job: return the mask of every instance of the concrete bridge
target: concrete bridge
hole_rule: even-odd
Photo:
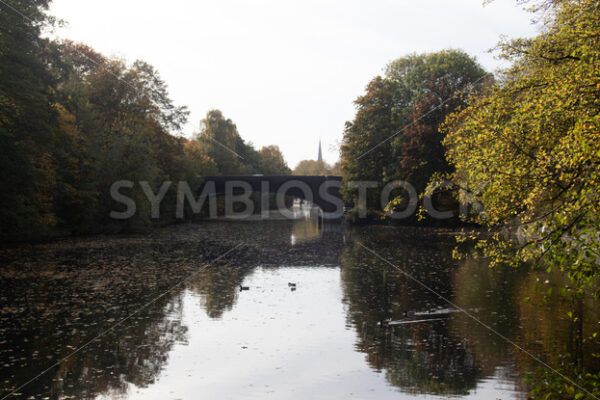
[[[198,189],[198,193],[205,193],[211,195],[238,195],[250,192],[265,192],[294,197],[310,201],[323,210],[323,219],[337,219],[343,217],[344,203],[340,191],[342,176],[304,176],[282,175],[253,175],[251,176],[205,176],[203,185]]]

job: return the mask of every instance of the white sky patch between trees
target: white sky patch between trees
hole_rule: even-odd
[[[151,0],[104,1],[54,0],[50,13],[68,22],[67,26],[56,31],[57,36],[85,43],[106,55],[121,57],[131,62],[139,58],[154,65],[169,86],[171,96],[177,105],[187,105],[191,112],[190,123],[197,126],[208,110],[217,108],[236,123],[241,136],[259,148],[271,144],[279,145],[291,169],[302,159],[316,159],[319,137],[322,141],[324,160],[333,164],[339,157],[338,145],[341,140],[345,121],[353,120],[355,110],[352,101],[363,92],[368,82],[382,71],[389,61],[413,52],[428,52],[459,47],[475,57],[490,72],[503,65],[487,51],[495,46],[502,36],[513,37],[534,36],[537,28],[531,24],[532,15],[512,1],[496,1],[484,7],[481,0],[358,1],[326,0],[285,1],[267,0],[249,2],[241,0],[200,1],[186,0],[161,1]],[[183,133],[190,138],[194,129],[188,126]]]

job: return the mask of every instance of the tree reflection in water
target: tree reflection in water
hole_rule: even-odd
[[[390,383],[412,393],[445,394],[465,394],[476,385],[477,379],[481,376],[480,367],[468,341],[451,333],[447,316],[443,314],[440,321],[438,313],[449,307],[436,296],[409,280],[394,268],[365,251],[362,247],[355,244],[345,248],[341,258],[343,284],[348,306],[348,318],[359,334],[358,350],[367,353],[367,360],[375,370],[384,370]],[[441,294],[448,297],[452,292],[450,275],[454,264],[449,257],[450,242],[440,235],[436,241],[417,235],[418,231],[411,231],[399,236],[363,231],[355,233],[365,244]],[[436,316],[434,321],[396,326],[381,326],[381,321],[392,320],[428,319]]]
[[[537,367],[530,358],[465,314],[449,309],[449,305],[358,245],[359,241],[516,343],[562,371],[599,371],[599,340],[589,337],[600,319],[598,304],[587,295],[578,300],[569,295],[568,283],[561,274],[509,269],[489,269],[481,259],[453,260],[454,234],[445,230],[380,227],[349,228],[338,225],[319,229],[314,220],[240,223],[210,223],[167,228],[145,236],[73,240],[51,244],[4,249],[0,251],[0,285],[0,353],[3,364],[0,380],[4,394],[26,381],[167,290],[173,289],[125,322],[22,389],[16,398],[40,397],[71,398],[120,397],[133,387],[150,387],[165,368],[175,344],[188,341],[188,328],[182,323],[185,295],[193,292],[201,301],[200,306],[209,318],[219,320],[237,305],[240,286],[256,266],[340,266],[340,278],[347,327],[356,331],[355,351],[365,354],[369,367],[384,374],[388,384],[410,394],[471,395],[485,379],[498,376],[518,391],[525,392],[520,375]],[[208,262],[242,241],[244,246],[223,260],[202,270]],[[385,321],[405,321],[417,319],[427,321],[385,327]],[[566,316],[570,311],[577,318],[574,322]],[[174,286],[192,275],[185,285]]]
[[[174,280],[181,276],[181,272],[166,277],[163,272],[168,259],[156,251],[156,246],[147,241],[110,243],[88,243],[68,248],[63,245],[47,245],[30,257],[17,257],[17,261],[4,266],[1,280],[3,290],[1,300],[0,315],[2,319],[0,352],[5,363],[1,377],[4,391],[8,391],[72,352],[138,309],[143,304],[171,286]],[[100,393],[119,394],[126,390],[129,383],[142,387],[151,384],[166,362],[171,348],[177,342],[185,342],[187,328],[181,324],[181,290],[175,290],[142,310],[116,330],[109,332],[69,358],[19,391],[22,398],[47,393],[50,398],[94,398]],[[22,304],[16,309],[10,304]]]
[[[202,295],[206,312],[210,318],[219,318],[234,306],[239,286],[252,267],[260,264],[277,265],[303,265],[335,263],[342,243],[339,234],[330,242],[310,242],[314,238],[322,237],[313,220],[306,220],[307,228],[288,221],[258,222],[249,224],[221,223],[172,227],[143,236],[79,239],[34,246],[8,248],[0,251],[0,282],[2,289],[0,300],[0,353],[3,363],[0,378],[2,393],[6,394],[94,338],[160,295],[165,294],[118,327],[93,342],[20,390],[18,397],[26,398],[44,393],[51,398],[93,398],[100,394],[115,397],[125,393],[131,383],[139,388],[152,384],[165,365],[174,344],[185,342],[187,328],[181,324],[182,298],[186,289]],[[240,243],[245,245],[222,261],[203,269],[211,260]],[[299,236],[298,243],[292,244],[290,240],[293,231]],[[194,277],[187,286],[176,286],[190,276]]]
[[[435,319],[449,305],[387,264],[368,253],[360,246],[351,244],[345,248],[341,257],[343,282],[348,310],[348,321],[360,334],[356,349],[367,354],[367,360],[374,369],[385,371],[388,381],[408,392],[453,395],[465,394],[475,388],[481,379],[499,375],[509,382],[513,382],[518,391],[527,392],[523,378],[543,366],[499,336],[461,312],[449,313],[440,320],[411,324],[381,327],[381,320]],[[463,309],[467,310],[483,323],[527,351],[576,380],[576,371],[600,372],[600,341],[592,336],[600,319],[600,308],[590,292],[580,298],[574,297],[568,281],[560,272],[547,273],[529,269],[489,268],[485,260],[469,257],[460,261],[452,260],[450,255],[456,243],[452,236],[441,231],[406,228],[362,228],[354,231],[352,236]],[[553,373],[543,373],[543,379],[558,382],[557,386],[565,386],[565,380]],[[575,318],[575,322],[567,317],[569,311]]]

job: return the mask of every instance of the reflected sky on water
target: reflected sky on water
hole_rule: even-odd
[[[531,368],[531,360],[502,339],[363,249],[359,243],[367,246],[516,343],[554,364],[561,349],[575,346],[573,328],[565,314],[572,306],[554,295],[543,301],[539,285],[565,285],[559,275],[506,269],[490,270],[483,262],[469,258],[458,262],[450,256],[455,244],[453,231],[378,226],[350,228],[342,224],[321,224],[313,217],[293,221],[211,222],[170,227],[145,235],[121,237],[76,239],[41,245],[4,249],[0,252],[2,293],[0,300],[0,383],[5,394],[126,317],[133,316],[22,389],[13,398],[239,399],[372,398],[525,398],[525,389],[519,375]],[[584,301],[580,313],[584,330],[599,320],[596,304]],[[244,244],[226,257],[206,268],[208,262],[239,243]],[[586,355],[597,348],[597,343],[586,343],[579,351]],[[593,368],[595,360],[584,359],[585,364]]]

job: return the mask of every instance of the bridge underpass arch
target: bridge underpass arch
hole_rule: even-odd
[[[284,195],[310,201],[321,209],[323,219],[332,220],[343,218],[344,204],[340,189],[342,182],[341,176],[294,176],[280,175],[274,176],[258,175],[250,176],[210,176],[204,177],[204,181],[198,190],[198,194],[203,192],[208,195],[221,196],[231,195],[236,196],[248,193],[249,190],[256,193],[262,193],[266,192],[275,194]],[[204,189],[211,188],[208,192]]]

